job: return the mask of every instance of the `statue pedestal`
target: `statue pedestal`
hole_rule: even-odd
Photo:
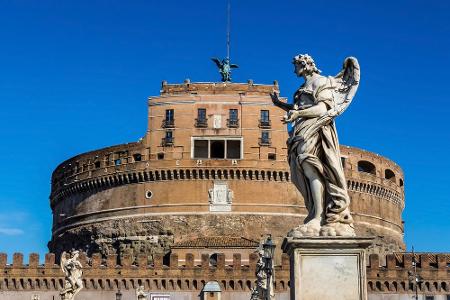
[[[296,238],[288,237],[283,241],[282,248],[290,257],[290,280],[291,300],[309,300],[314,299],[327,300],[331,299],[350,300],[367,300],[366,266],[365,251],[373,242],[373,238],[365,237],[310,237]]]

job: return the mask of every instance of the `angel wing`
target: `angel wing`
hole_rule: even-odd
[[[343,65],[343,69],[334,77],[336,86],[335,88],[334,95],[336,106],[333,111],[329,112],[330,116],[335,116],[339,115],[347,109],[351,102],[359,86],[360,78],[360,67],[358,62],[356,58],[352,57],[347,57],[344,61]]]
[[[215,62],[215,63],[220,70],[222,67],[223,66],[221,61],[217,58],[211,58],[212,61]]]
[[[342,70],[334,77],[330,77],[330,87],[333,88],[333,94],[335,103],[334,107],[328,110],[325,114],[318,118],[314,125],[307,129],[303,134],[303,138],[307,140],[320,129],[323,125],[327,124],[337,116],[344,112],[350,104],[358,88],[360,79],[360,68],[357,59],[353,57],[347,57],[344,61]]]
[[[236,64],[230,64],[230,68],[238,68],[240,67]]]
[[[67,262],[66,253],[64,250],[62,254],[61,253],[60,266],[61,270],[67,275],[66,262]]]

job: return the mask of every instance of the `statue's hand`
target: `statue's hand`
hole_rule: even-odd
[[[284,124],[293,122],[300,117],[300,111],[296,110],[289,110],[289,111],[282,119],[282,121]]]
[[[273,103],[276,104],[280,102],[278,95],[279,94],[274,91],[273,93],[270,93],[271,98]]]

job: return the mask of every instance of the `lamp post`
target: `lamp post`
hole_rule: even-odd
[[[115,296],[116,298],[114,299],[118,300],[122,300],[122,294],[120,290],[120,289],[116,292]]]
[[[272,288],[273,276],[273,260],[275,248],[276,246],[272,241],[271,235],[269,235],[263,245],[263,252],[264,252],[263,256],[265,267],[265,272],[267,277],[267,281],[266,300],[272,300],[271,293],[272,293],[271,288]]]
[[[415,293],[415,299],[418,300],[418,287],[419,283],[422,283],[423,281],[421,276],[417,274],[417,263],[415,254],[414,249],[414,247],[412,247],[412,264],[413,270],[408,271],[408,276],[409,282],[412,282],[413,284],[414,289]]]

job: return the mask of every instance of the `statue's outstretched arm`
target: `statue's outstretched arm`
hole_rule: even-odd
[[[294,105],[292,104],[285,103],[279,100],[278,94],[275,92],[274,92],[270,94],[270,95],[272,99],[273,104],[278,107],[286,111],[287,112],[290,110],[294,109]]]
[[[291,110],[289,111],[287,117],[286,115],[283,121],[285,123],[289,123],[294,121],[299,118],[310,118],[319,117],[326,113],[327,111],[327,107],[325,103],[323,102],[319,102],[319,103],[310,107],[305,109],[295,110]]]

